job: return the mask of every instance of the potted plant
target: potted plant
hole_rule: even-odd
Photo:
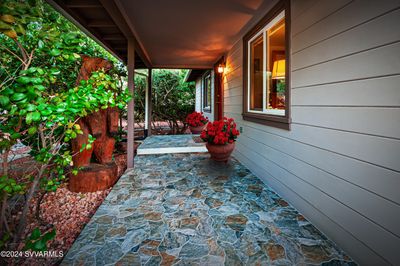
[[[194,111],[194,112],[188,115],[186,119],[187,124],[188,124],[190,129],[193,134],[200,134],[208,123],[208,118],[204,117],[203,113]]]
[[[201,133],[200,137],[206,142],[206,146],[210,154],[212,159],[216,161],[223,161],[226,163],[235,147],[235,142],[238,135],[239,137],[239,132],[236,128],[236,124],[232,118],[226,118],[225,116],[223,120],[216,121],[208,123],[207,128]]]

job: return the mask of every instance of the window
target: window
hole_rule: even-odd
[[[289,28],[289,1],[282,1],[266,15],[244,38],[244,103],[243,118],[246,120],[283,128],[289,129],[290,116],[289,99],[290,95],[289,86]]]
[[[202,84],[203,88],[203,111],[210,112],[211,112],[211,76],[210,72],[209,72],[204,75]]]

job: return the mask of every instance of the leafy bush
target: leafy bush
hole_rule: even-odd
[[[119,73],[125,73],[125,67],[109,53],[95,42],[83,33],[75,26],[42,0],[19,1],[9,0],[2,0],[0,4],[0,34],[0,51],[2,55],[0,62],[1,66],[0,71],[1,88],[4,83],[12,82],[9,78],[16,70],[25,67],[25,61],[29,62],[31,67],[48,68],[51,72],[51,82],[46,90],[57,91],[72,88],[75,84],[77,74],[81,64],[79,55],[83,53],[90,56],[101,57],[113,62]],[[34,56],[31,61],[25,59],[29,58],[33,50]]]
[[[3,158],[3,172],[0,179],[1,214],[0,227],[1,239],[5,239],[12,234],[14,243],[18,243],[25,227],[30,201],[40,188],[43,192],[54,191],[66,177],[68,169],[75,173],[79,170],[72,168],[72,156],[68,142],[83,133],[76,123],[80,118],[98,110],[116,106],[124,109],[130,97],[118,73],[123,74],[119,68],[108,74],[101,71],[93,73],[89,80],[84,80],[75,86],[76,78],[82,52],[87,52],[92,55],[102,54],[106,56],[110,55],[78,30],[42,1],[8,1],[1,1],[0,10],[0,49],[2,54],[0,76],[0,148]],[[24,178],[14,179],[9,176],[7,158],[11,148],[19,140],[31,148],[31,154],[36,162],[37,170],[34,175]],[[25,194],[25,202],[17,227],[11,224],[8,200],[16,194]],[[90,147],[90,141],[84,148]]]
[[[55,238],[56,234],[56,232],[54,229],[46,233],[42,234],[42,233],[39,228],[35,228],[25,242],[25,246],[24,249],[26,250],[39,251],[46,251],[48,250],[48,246],[47,246],[49,241]]]
[[[172,70],[158,69],[153,71],[153,79],[152,112],[152,121],[167,121],[172,130],[172,134],[183,133],[187,126],[185,122],[187,115],[194,111],[195,97],[195,87],[194,83],[188,83],[184,82],[184,78],[188,70]],[[145,96],[146,80],[144,76],[135,75],[135,93],[134,97],[135,101],[135,121],[144,121],[145,105]]]

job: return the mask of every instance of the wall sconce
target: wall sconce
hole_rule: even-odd
[[[224,73],[225,67],[225,65],[223,64],[219,64],[217,68],[217,72],[220,74]]]

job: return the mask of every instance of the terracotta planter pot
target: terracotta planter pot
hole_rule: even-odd
[[[235,142],[234,142],[230,144],[229,143],[224,145],[218,145],[214,144],[206,143],[206,146],[211,156],[211,159],[218,161],[227,162],[229,158],[235,147]]]
[[[206,126],[208,124],[204,124],[204,125],[196,127],[189,126],[190,130],[191,130],[192,134],[200,134]]]

